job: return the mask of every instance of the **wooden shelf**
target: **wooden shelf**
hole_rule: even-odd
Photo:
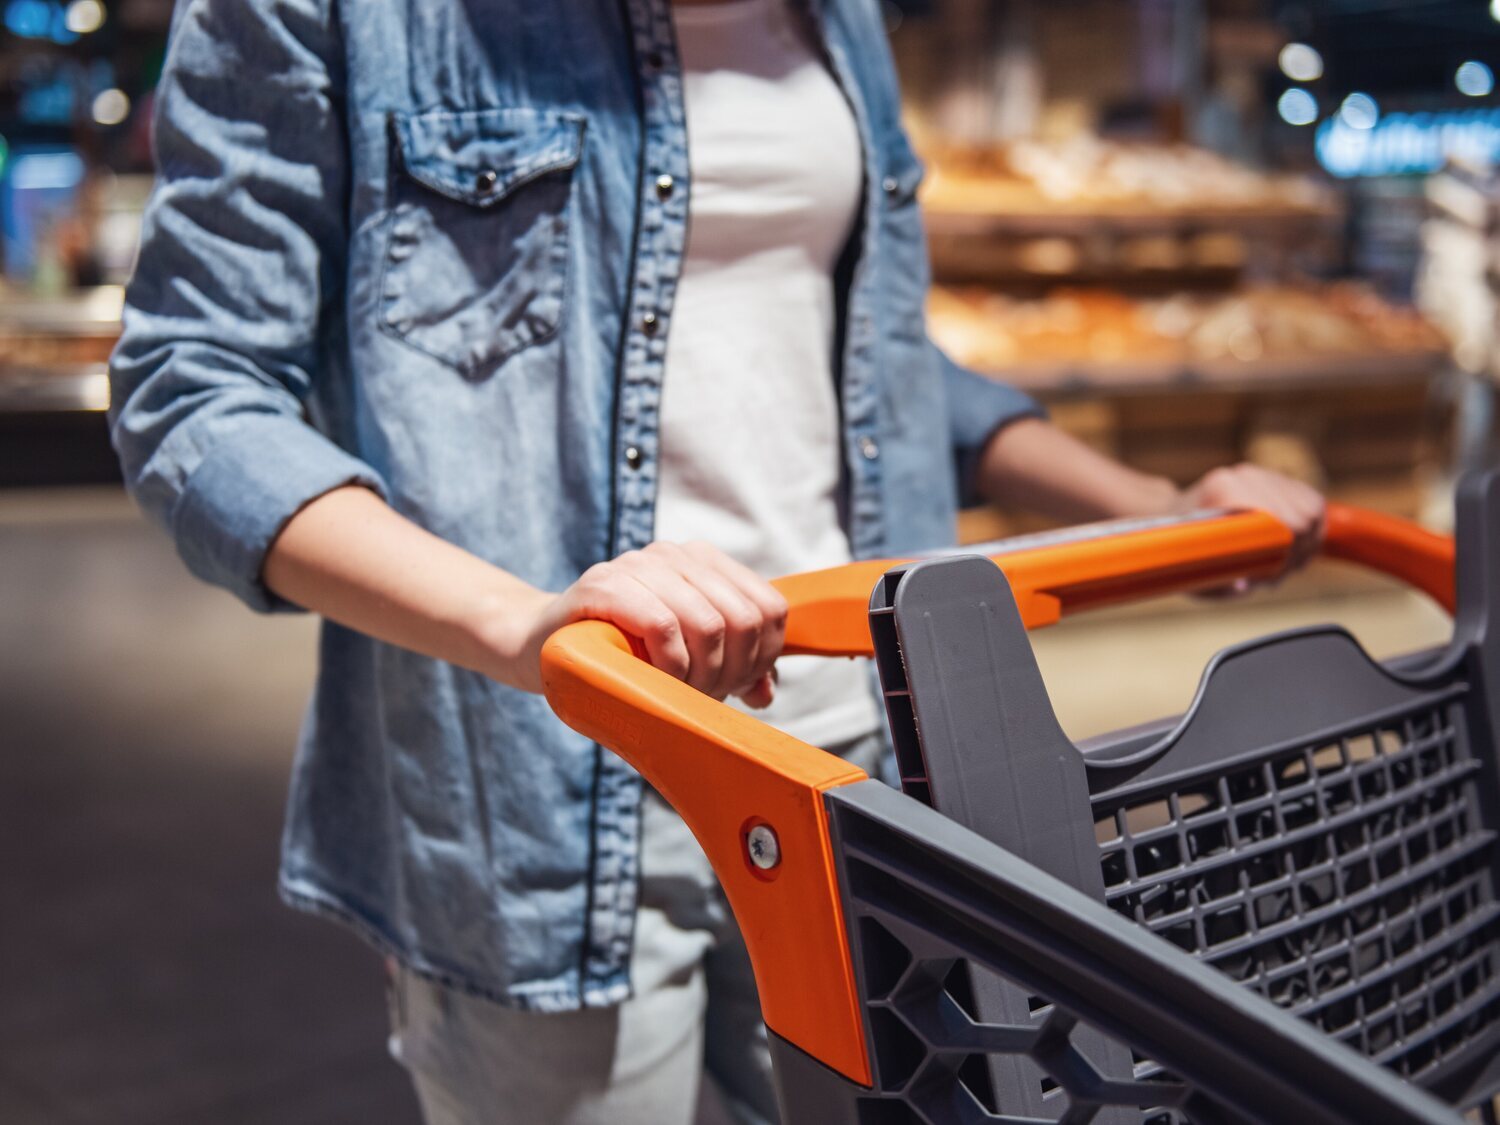
[[[1428,380],[1450,362],[1444,350],[1408,352],[1374,352],[1363,354],[1332,354],[1245,361],[1236,360],[1131,362],[1090,361],[1026,362],[1000,367],[979,366],[975,369],[1031,392],[1060,397],[1101,394],[1121,395],[1204,390],[1244,392],[1287,390],[1315,386],[1342,386],[1415,383]]]
[[[1104,237],[1155,235],[1187,238],[1217,232],[1253,234],[1272,232],[1295,233],[1342,223],[1342,214],[1335,208],[1288,207],[1182,211],[1138,209],[1047,209],[1043,210],[959,209],[944,205],[924,204],[924,216],[929,234],[935,237]]]

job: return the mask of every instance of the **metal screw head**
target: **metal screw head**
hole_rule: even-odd
[[[753,865],[762,870],[769,870],[776,867],[781,861],[779,841],[773,829],[769,825],[761,824],[752,828],[746,835],[746,846],[749,857]]]

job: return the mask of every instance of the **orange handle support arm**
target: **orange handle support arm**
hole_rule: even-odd
[[[603,622],[584,622],[561,629],[543,647],[543,676],[549,701],[564,722],[625,758],[674,806],[695,834],[722,883],[745,937],[769,1028],[855,1082],[869,1084],[870,1072],[822,799],[826,790],[866,778],[841,760],[703,695],[635,657],[623,633]],[[1115,534],[1107,524],[1068,536],[1010,540],[994,558],[1006,573],[1027,627],[1050,625],[1065,613],[1166,593],[1212,587],[1242,577],[1270,577],[1282,571],[1293,539],[1285,527],[1265,513],[1246,512],[1153,523]],[[844,656],[869,655],[872,649],[866,621],[869,593],[882,574],[900,560],[868,562],[777,580],[790,605],[786,652]],[[1415,584],[1452,611],[1454,555],[1452,541],[1390,518],[1330,504],[1324,548],[1328,555],[1366,564]],[[766,870],[751,863],[746,837],[758,825],[772,829],[780,861]]]
[[[850,1079],[867,1086],[871,1080],[822,797],[824,790],[867,778],[861,770],[708,697],[637,658],[621,631],[603,622],[581,622],[560,630],[543,646],[543,677],[549,702],[567,724],[625,758],[673,805],[697,838],[720,880],[742,931],[754,969],[767,1026]],[[747,834],[762,824],[774,831],[781,861],[765,871],[750,863]]]
[[[1322,553],[1329,557],[1356,563],[1399,579],[1428,595],[1451,615],[1456,611],[1456,554],[1454,540],[1395,517],[1338,504],[1328,504]]]

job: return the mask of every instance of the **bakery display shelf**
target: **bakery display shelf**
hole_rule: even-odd
[[[1325,273],[1338,256],[1340,222],[1320,219],[1300,222],[1241,219],[1220,224],[1201,218],[1166,221],[1155,215],[1121,215],[1118,222],[1087,215],[1060,222],[1053,216],[1015,214],[978,222],[974,217],[933,214],[928,223],[928,240],[935,276],[944,282],[993,284],[1018,292],[1059,284],[1101,284],[1120,289],[1141,288],[1222,289],[1252,272],[1269,277],[1301,272]]]
[[[124,304],[124,287],[116,285],[106,285],[74,290],[54,296],[38,296],[0,285],[0,338],[12,335],[118,335]]]
[[[1046,277],[1084,279],[1176,278],[1185,284],[1221,284],[1226,277],[1254,268],[1263,273],[1285,273],[1291,261],[1325,263],[1335,254],[1344,223],[1343,202],[1325,185],[1305,177],[1263,173],[1194,146],[1117,141],[1083,133],[1064,138],[1022,138],[987,146],[955,145],[931,136],[919,141],[929,158],[929,173],[920,193],[937,275],[944,278],[1016,282]]]
[[[107,365],[101,363],[42,366],[17,365],[0,362],[0,414],[102,413],[108,409],[110,397]]]
[[[1167,390],[1263,391],[1293,389],[1309,386],[1408,383],[1425,381],[1449,362],[1445,351],[1436,349],[1410,352],[1377,352],[1343,355],[1314,355],[1268,359],[1181,362],[1160,360],[1155,362],[1092,360],[1044,362],[1026,361],[1004,365],[969,361],[975,369],[1032,392],[1058,397],[1105,392],[1112,394],[1155,393]]]
[[[1337,208],[1286,206],[1179,212],[1143,210],[1135,207],[1110,208],[1013,210],[1000,207],[963,207],[929,199],[924,202],[924,216],[930,236],[936,237],[1019,237],[1060,236],[1101,238],[1151,235],[1187,238],[1220,232],[1253,235],[1283,233],[1290,236],[1340,224],[1344,218]]]
[[[123,287],[101,286],[48,297],[40,297],[0,286],[0,405],[19,394],[14,387],[55,386],[68,381],[77,371],[106,364],[119,335],[123,308]]]

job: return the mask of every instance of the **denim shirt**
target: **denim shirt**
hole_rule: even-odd
[[[691,180],[681,74],[666,0],[182,0],[156,105],[157,180],[113,366],[113,436],[133,495],[170,533],[191,570],[262,610],[292,610],[260,581],[263,557],[280,529],[304,504],[338,485],[361,482],[419,525],[542,588],[560,591],[591,565],[652,540],[664,355],[685,248]],[[550,1011],[611,1004],[625,998],[636,899],[640,780],[623,762],[560,725],[541,698],[328,623],[290,792],[280,885],[289,902],[338,916],[419,972],[517,1006]],[[803,0],[862,131],[866,187],[862,222],[842,277],[840,378],[846,529],[857,557],[898,553],[951,542],[961,473],[1000,425],[1037,409],[1024,395],[953,366],[925,338],[926,249],[914,194],[922,171],[899,127],[899,97],[876,0]]]

